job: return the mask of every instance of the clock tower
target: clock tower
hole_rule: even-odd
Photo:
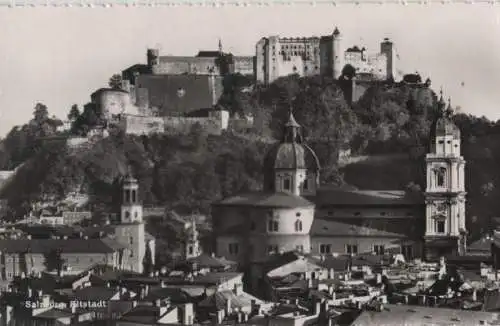
[[[460,152],[460,130],[445,113],[445,105],[441,91],[441,96],[438,104],[440,111],[444,113],[436,122],[433,130],[434,134],[431,138],[431,149],[426,157],[427,185],[425,194],[426,200],[426,229],[424,238],[425,244],[425,256],[427,260],[437,260],[442,256],[453,254],[465,254],[466,246],[465,205],[465,185],[464,174],[465,162]],[[449,103],[447,109],[452,109]]]

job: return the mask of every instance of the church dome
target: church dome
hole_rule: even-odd
[[[460,131],[459,129],[452,120],[446,117],[442,117],[437,120],[436,124],[435,135],[438,136],[453,136],[455,140],[460,138]]]
[[[308,145],[297,143],[281,143],[276,145],[268,152],[265,165],[270,169],[305,169],[313,171],[319,170],[319,161],[313,150]]]
[[[266,170],[285,169],[306,169],[312,171],[318,171],[320,168],[319,160],[313,150],[307,145],[302,143],[302,139],[298,132],[300,125],[296,122],[292,113],[290,111],[289,119],[285,126],[283,141],[273,146],[266,156],[264,165]]]

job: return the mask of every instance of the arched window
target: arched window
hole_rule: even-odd
[[[269,220],[268,225],[268,231],[271,232],[277,232],[279,229],[279,225],[278,221],[274,220]]]
[[[128,211],[126,211],[125,214],[126,219],[130,219],[130,212]]]
[[[439,187],[443,187],[445,186],[446,168],[442,167],[436,170],[435,169],[436,185]]]
[[[137,199],[136,196],[137,198],[136,194],[136,190],[132,190],[132,203],[135,203]]]
[[[296,220],[295,225],[295,231],[298,232],[302,231],[302,221],[300,220]]]
[[[125,197],[124,199],[125,203],[129,203],[130,201],[130,190],[126,189],[128,190],[125,190],[125,194],[124,198]]]

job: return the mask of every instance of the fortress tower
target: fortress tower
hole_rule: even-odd
[[[125,269],[141,273],[143,272],[143,262],[145,255],[146,248],[145,235],[145,228],[143,220],[143,208],[139,198],[139,186],[137,180],[129,174],[123,182],[122,191],[122,201],[120,219],[119,223],[115,227],[115,237],[118,242],[127,248],[124,259],[122,261]]]
[[[388,79],[392,79],[393,81],[396,77],[396,64],[395,66],[396,54],[394,45],[388,38],[384,38],[383,42],[381,43],[380,52],[381,54],[385,54],[387,58],[386,74],[387,78]]]
[[[426,210],[425,254],[427,260],[435,260],[442,256],[452,253],[461,254],[465,253],[466,228],[465,223],[465,184],[464,175],[465,161],[460,152],[460,129],[444,114],[435,122],[434,135],[431,139],[431,149],[426,158],[427,171]],[[444,113],[445,105],[441,92],[441,97],[439,101],[439,109]]]
[[[148,49],[147,52],[147,64],[150,69],[154,66],[159,64],[159,49]]]
[[[342,70],[344,66],[344,50],[342,47],[342,36],[340,32],[337,27],[336,27],[332,35],[332,62],[331,64],[334,78],[337,79],[341,76]]]

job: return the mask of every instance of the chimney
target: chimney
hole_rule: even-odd
[[[334,269],[332,268],[330,268],[328,274],[328,278],[330,279],[334,279]]]
[[[127,289],[125,287],[121,287],[120,290],[120,294],[123,295],[127,292]]]
[[[165,288],[166,286],[165,281],[163,280],[161,280],[160,284],[161,288]]]
[[[142,287],[140,290],[140,296],[139,296],[141,300],[145,300],[144,299],[146,296],[145,292],[145,288]]]
[[[144,290],[144,295],[147,296],[148,296],[149,292],[149,285],[145,285]]]
[[[334,288],[331,284],[328,288],[328,292],[330,296],[331,295],[334,293]]]
[[[224,310],[218,310],[216,315],[215,322],[216,320],[216,325],[221,325],[223,322],[225,315],[225,314]]]
[[[193,304],[191,303],[185,303],[183,309],[183,319],[182,321],[183,325],[192,325],[193,323],[194,315]]]
[[[234,293],[236,296],[240,296],[243,292],[243,285],[240,283],[236,284],[235,283],[234,289]]]
[[[76,304],[72,304],[70,305],[71,307],[71,312],[72,314],[76,314],[76,310],[77,306]]]
[[[43,293],[43,292],[41,289],[36,292],[38,292],[38,296],[39,298],[42,297]]]
[[[477,300],[477,290],[474,288],[472,296],[472,301],[476,302]]]
[[[321,302],[318,300],[317,300],[314,305],[314,309],[313,314],[315,315],[319,315],[321,310]]]
[[[231,312],[231,299],[227,299],[225,305],[226,303],[225,308],[225,313],[227,316],[231,314],[232,310]]]
[[[29,286],[27,289],[27,294],[28,298],[32,298],[33,294],[32,290]]]
[[[155,307],[160,307],[161,305],[161,300],[160,299],[156,299],[154,303]]]

